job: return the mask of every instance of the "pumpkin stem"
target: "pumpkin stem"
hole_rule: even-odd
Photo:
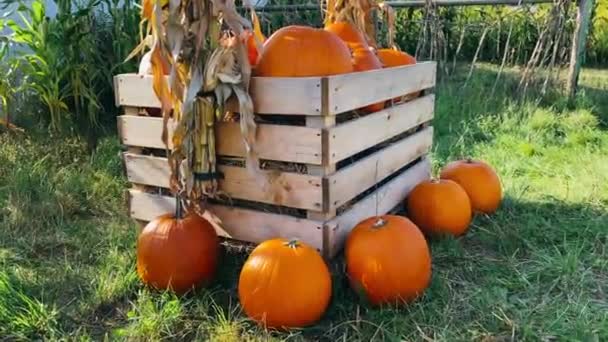
[[[285,246],[287,246],[293,249],[295,249],[299,247],[300,245],[298,240],[297,239],[293,239],[285,243]]]
[[[465,158],[466,163],[473,163],[473,159],[469,156]]]
[[[381,217],[377,217],[377,219],[375,223],[374,223],[372,227],[375,228],[380,228],[386,225],[387,222]]]

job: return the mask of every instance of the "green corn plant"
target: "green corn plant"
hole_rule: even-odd
[[[82,2],[76,2],[69,0],[55,0],[57,7],[57,14],[55,18],[47,18],[44,3],[40,0],[35,0],[28,7],[21,2],[17,12],[21,20],[19,24],[13,20],[8,20],[5,25],[12,31],[8,38],[10,42],[21,48],[16,57],[21,61],[20,71],[24,74],[23,87],[33,95],[27,98],[39,109],[39,119],[48,124],[51,130],[70,134],[74,133],[85,139],[90,149],[94,148],[99,137],[113,125],[117,113],[113,99],[112,78],[116,73],[131,72],[136,69],[134,62],[123,63],[125,58],[136,43],[139,35],[139,13],[132,0],[127,0],[119,3],[118,0],[90,0]]]

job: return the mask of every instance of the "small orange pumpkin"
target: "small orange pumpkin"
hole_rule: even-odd
[[[416,59],[408,53],[401,51],[393,49],[379,49],[376,53],[384,68],[395,67],[407,65],[412,65],[416,64]],[[407,95],[395,98],[394,101],[398,102],[401,101],[407,101],[411,100],[420,96],[421,92],[419,91]]]
[[[470,201],[467,194],[459,184],[450,180],[425,180],[418,184],[410,193],[407,200],[408,215],[414,223],[424,231],[430,233],[441,235],[448,234],[459,236],[465,233],[471,221],[472,214]]]
[[[347,44],[351,50],[364,49],[368,49],[369,46],[365,37],[364,34],[353,25],[349,23],[345,22],[335,22],[325,26],[325,30],[326,30],[335,34]]]
[[[144,283],[162,290],[170,289],[179,294],[184,293],[199,284],[205,284],[211,281],[216,269],[219,250],[219,240],[215,231],[211,224],[197,214],[191,213],[182,218],[177,218],[172,214],[163,215],[149,222],[140,234],[137,243],[137,272]]]
[[[266,40],[257,65],[254,71],[256,76],[275,77],[302,77],[325,76],[349,73],[353,71],[353,67],[350,52],[346,44],[336,35],[328,31],[305,26],[292,25],[277,30]]]
[[[366,71],[371,70],[382,69],[382,65],[380,61],[376,55],[368,48],[360,48],[352,51],[353,58],[353,66],[355,71]],[[385,103],[384,101],[369,105],[363,108],[363,111],[370,113],[376,112],[384,109]]]
[[[347,239],[345,247],[345,254],[348,276],[353,289],[362,292],[373,305],[407,302],[414,300],[428,287],[431,277],[431,255],[426,241],[420,230],[407,218],[394,215],[385,215],[366,219],[354,227]]]
[[[238,285],[239,299],[245,313],[251,318],[267,328],[276,328],[280,329],[296,327],[304,327],[312,324],[319,320],[327,309],[331,296],[332,285],[329,271],[324,261],[315,249],[302,242],[278,238],[263,242],[255,248],[246,261],[241,271]]]
[[[468,195],[474,212],[482,212],[488,214],[494,213],[500,205],[502,198],[502,190],[500,180],[493,168],[483,161],[479,161],[467,159],[452,162],[445,166],[440,173],[440,178],[452,180],[459,184],[465,190]]]

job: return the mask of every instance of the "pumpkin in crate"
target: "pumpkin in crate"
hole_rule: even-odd
[[[376,53],[384,68],[397,67],[399,66],[412,65],[416,64],[416,59],[408,53],[394,49],[378,49]],[[394,101],[407,101],[411,100],[420,96],[421,92],[419,91],[407,95],[395,98]]]
[[[450,180],[440,180],[434,179],[423,181],[418,184],[410,193],[407,200],[408,216],[419,228],[428,233],[440,235],[448,234],[455,236],[459,236],[465,233],[471,221],[472,214],[470,201],[467,194],[459,184]]]
[[[179,294],[186,292],[197,285],[205,285],[211,281],[216,269],[219,250],[219,239],[212,225],[205,219],[194,213],[190,213],[181,218],[177,218],[172,214],[163,215],[149,222],[140,234],[137,241],[137,272],[144,283],[161,290],[169,289]]]
[[[357,27],[349,23],[345,22],[335,22],[325,26],[325,30],[326,30],[335,34],[346,43],[351,50],[365,49],[369,48],[369,44],[368,44],[364,35]]]
[[[370,48],[360,48],[352,51],[353,57],[353,66],[355,71],[367,71],[371,70],[382,69],[382,64],[378,58]],[[364,112],[371,113],[379,111],[384,109],[385,104],[385,100],[362,108]]]
[[[300,241],[278,238],[263,242],[254,249],[245,263],[241,271],[238,285],[239,299],[244,311],[249,317],[268,328],[276,328],[280,329],[307,326],[319,320],[326,310],[330,301],[332,285],[329,271],[324,261],[315,249]]]
[[[347,46],[339,37],[332,33],[324,30],[305,26],[292,25],[280,29],[274,32],[266,41],[254,72],[255,76],[272,77],[304,77],[325,76],[349,73],[353,71],[350,52]]]
[[[485,162],[469,159],[465,159],[451,162],[443,168],[440,174],[440,178],[452,180],[459,184],[465,190],[469,197],[473,211],[489,214],[494,213],[500,205],[502,198],[502,190],[500,180],[493,168]]]
[[[325,30],[326,30],[335,34],[346,43],[351,51],[352,57],[353,68],[356,72],[382,69],[382,64],[380,60],[369,46],[364,35],[356,26],[346,22],[335,22],[325,26]],[[372,113],[384,109],[384,101],[366,106],[362,110],[367,113]]]
[[[348,236],[345,246],[345,254],[348,277],[353,289],[365,297],[371,304],[376,305],[409,302],[420,296],[428,286],[431,278],[431,255],[426,241],[421,231],[407,218],[394,215],[384,215],[366,219],[355,226]]]

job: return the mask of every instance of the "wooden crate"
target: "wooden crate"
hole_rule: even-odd
[[[258,149],[264,170],[273,180],[273,191],[264,191],[238,162],[246,155],[238,123],[219,123],[217,127],[217,151],[221,164],[218,169],[225,174],[219,188],[229,196],[229,200],[214,201],[210,208],[223,222],[222,227],[216,227],[220,235],[237,240],[256,243],[274,237],[297,238],[315,247],[327,257],[332,257],[340,251],[347,235],[357,222],[373,215],[386,213],[401,205],[409,192],[416,184],[430,176],[430,165],[426,156],[431,147],[433,131],[430,125],[434,111],[435,62],[424,62],[416,65],[327,77],[293,78],[252,78],[251,91],[258,122]],[[161,105],[153,93],[151,77],[132,74],[115,75],[116,104],[124,108],[124,115],[118,117],[119,138],[126,147],[124,159],[127,176],[133,187],[129,190],[129,208],[131,217],[147,222],[160,214],[174,210],[174,200],[167,191],[169,171],[161,140],[162,118],[147,116],[143,108],[157,108]],[[355,114],[354,109],[422,90],[422,96],[408,102],[394,104],[379,112],[361,116]]]

